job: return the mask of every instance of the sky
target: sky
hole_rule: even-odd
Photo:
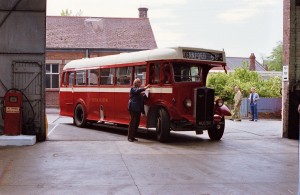
[[[138,7],[148,7],[148,15],[157,44],[159,48],[177,46],[184,46],[220,50],[225,50],[226,56],[233,57],[249,57],[251,53],[254,53],[258,61],[262,62],[262,60],[271,55],[272,50],[278,45],[278,42],[283,40],[283,0],[174,0],[166,1],[162,0],[63,0],[47,0],[47,15],[50,16],[60,15],[61,11],[66,9],[71,10],[74,15],[81,10],[82,16],[107,17],[138,18]]]

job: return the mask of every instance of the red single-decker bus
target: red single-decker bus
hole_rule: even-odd
[[[147,128],[155,128],[158,141],[167,141],[171,130],[176,131],[194,131],[198,134],[202,134],[204,130],[208,130],[208,134],[211,140],[220,140],[223,136],[225,125],[225,116],[230,116],[230,110],[226,107],[221,99],[215,100],[214,89],[206,87],[206,80],[209,70],[214,67],[222,67],[225,69],[226,64],[224,51],[211,50],[198,48],[182,47],[174,47],[119,54],[108,56],[76,60],[70,62],[64,67],[61,80],[60,89],[60,115],[73,117],[75,126],[84,127],[87,122],[109,124],[128,125],[130,119],[130,115],[128,111],[129,92],[135,78],[140,78],[143,85],[151,84],[151,88],[147,89],[146,93],[148,97],[145,101],[145,115],[141,115],[141,120],[140,127]]]

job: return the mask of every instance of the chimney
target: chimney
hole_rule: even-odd
[[[148,8],[138,8],[139,14],[139,18],[147,18],[147,14]]]
[[[250,65],[249,70],[251,71],[255,71],[255,61],[256,57],[255,57],[254,53],[251,53],[250,58],[249,56],[250,60]]]

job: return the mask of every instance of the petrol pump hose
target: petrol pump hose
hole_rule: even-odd
[[[22,127],[23,134],[27,135],[31,135],[35,134],[34,121],[35,117],[35,113],[33,107],[28,98],[22,91],[16,88],[12,88],[8,90],[7,90],[6,94],[7,93],[10,91],[14,91],[12,90],[20,92],[25,98],[29,104],[30,107],[32,112],[32,118],[29,117],[25,123],[24,122],[23,120],[23,129]],[[4,118],[5,101],[1,110],[1,113],[3,120]],[[23,113],[23,108],[21,108],[22,110]]]

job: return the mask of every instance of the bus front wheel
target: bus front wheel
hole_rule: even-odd
[[[208,130],[208,134],[211,140],[220,140],[222,137],[224,132],[225,126],[225,121],[224,116],[219,123],[220,124],[214,124],[212,128]]]
[[[157,117],[156,132],[157,137],[158,141],[163,142],[167,141],[170,135],[170,120],[169,115],[165,109],[164,108],[160,108],[162,109],[159,109]]]
[[[86,124],[86,114],[84,109],[82,105],[80,104],[78,104],[75,109],[74,112],[74,122],[77,127],[84,127]]]

